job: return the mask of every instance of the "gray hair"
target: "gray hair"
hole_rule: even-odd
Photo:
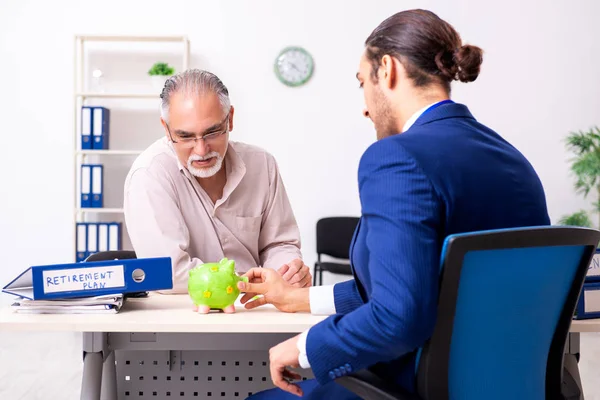
[[[168,123],[170,100],[172,95],[181,91],[188,95],[199,95],[207,93],[212,93],[217,94],[224,113],[230,112],[230,102],[228,90],[221,80],[217,76],[210,72],[198,69],[190,69],[170,77],[166,82],[160,96],[161,100],[160,109],[163,120]]]

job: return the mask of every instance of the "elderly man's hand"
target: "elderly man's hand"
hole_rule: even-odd
[[[288,263],[289,264],[285,264],[277,270],[282,276],[284,280],[293,286],[300,288],[307,287],[311,286],[312,282],[312,276],[309,267],[303,263],[302,259],[295,259]]]

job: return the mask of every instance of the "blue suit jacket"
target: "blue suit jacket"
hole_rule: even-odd
[[[414,391],[415,351],[431,336],[435,321],[441,247],[446,236],[457,233],[501,228],[550,224],[544,191],[536,172],[522,154],[496,133],[476,121],[465,105],[448,102],[420,116],[410,129],[403,133],[380,140],[369,147],[360,160],[358,176],[362,215],[351,246],[350,255],[355,279],[334,286],[336,314],[310,329],[307,339],[307,355],[316,379],[323,385],[338,377],[353,371],[369,368],[384,378],[395,381],[410,391]]]

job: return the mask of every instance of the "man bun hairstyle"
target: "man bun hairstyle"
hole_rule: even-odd
[[[483,52],[481,48],[471,45],[463,45],[459,34],[451,25],[432,12],[426,10],[416,9],[397,13],[383,21],[371,34],[365,42],[367,57],[370,61],[372,66],[371,77],[376,80],[382,57],[387,54],[396,58],[403,64],[408,76],[414,83],[416,87],[427,86],[435,82],[442,84],[450,93],[450,83],[455,80],[463,82],[471,82],[477,79],[483,59]]]

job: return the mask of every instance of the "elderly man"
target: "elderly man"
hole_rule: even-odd
[[[137,257],[169,256],[172,260],[174,287],[170,292],[179,293],[186,292],[188,271],[202,262],[215,262],[225,257],[235,260],[237,272],[242,273],[259,266],[277,270],[287,282],[297,287],[309,286],[311,281],[309,269],[301,259],[299,231],[275,160],[272,155],[257,147],[229,140],[229,133],[233,128],[234,109],[230,104],[228,90],[219,78],[210,72],[199,70],[188,70],[167,80],[161,95],[161,122],[165,130],[165,137],[155,142],[136,159],[125,181],[124,194],[125,222]]]

